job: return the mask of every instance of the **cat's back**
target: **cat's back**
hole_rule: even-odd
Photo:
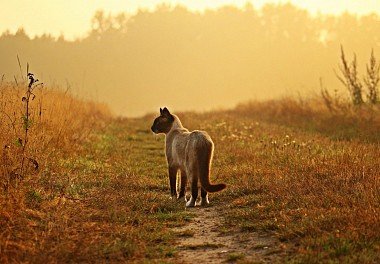
[[[190,159],[194,160],[198,159],[199,154],[203,152],[208,153],[212,152],[214,147],[213,141],[206,131],[194,130],[189,134],[187,143],[185,151],[188,159]]]
[[[196,130],[195,130],[190,133],[189,134],[188,138],[189,142],[192,142],[196,144],[197,145],[203,144],[208,145],[213,145],[213,142],[211,138],[207,132],[206,131]]]

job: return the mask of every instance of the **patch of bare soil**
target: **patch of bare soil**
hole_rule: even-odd
[[[283,252],[280,247],[280,243],[273,235],[250,232],[242,232],[236,227],[226,229],[222,225],[223,223],[222,210],[227,209],[220,206],[212,206],[208,207],[196,207],[188,209],[195,215],[187,225],[180,227],[173,228],[173,231],[177,233],[179,237],[177,247],[178,262],[183,263],[233,263],[237,262],[248,263],[270,263],[275,262],[280,259]]]

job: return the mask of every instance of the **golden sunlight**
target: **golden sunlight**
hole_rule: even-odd
[[[0,263],[321,263],[380,263],[380,0],[143,0],[139,1],[119,0],[0,0]]]

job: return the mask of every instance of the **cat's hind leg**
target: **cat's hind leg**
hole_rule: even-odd
[[[183,200],[187,201],[186,198],[186,190],[187,180],[187,176],[185,170],[181,170],[181,176],[180,185],[180,189],[179,193],[178,200]]]
[[[169,171],[169,175],[170,189],[172,199],[173,199],[177,198],[176,181],[178,168],[173,166],[169,166],[168,171]]]
[[[191,196],[189,200],[186,204],[186,207],[194,207],[198,196],[198,174],[195,172],[197,171],[192,171],[191,180]]]

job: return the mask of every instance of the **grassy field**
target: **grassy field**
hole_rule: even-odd
[[[61,263],[100,262],[177,263],[178,250],[175,242],[181,239],[171,228],[185,225],[194,216],[180,203],[170,200],[163,137],[153,136],[149,129],[155,115],[132,119],[113,118],[103,106],[78,100],[58,91],[39,94],[35,100],[42,99],[42,108],[36,100],[28,148],[24,154],[20,152],[20,141],[23,137],[23,126],[19,120],[23,110],[20,98],[23,91],[9,86],[2,87],[1,108],[1,128],[0,135],[3,152],[1,173],[3,187],[0,194],[0,262],[56,262]],[[258,232],[268,233],[280,241],[283,256],[278,262],[303,263],[335,262],[344,263],[376,263],[380,261],[380,167],[379,132],[375,133],[380,123],[374,118],[359,118],[354,115],[333,115],[314,107],[312,103],[302,103],[285,100],[242,105],[233,110],[202,113],[178,113],[185,127],[209,131],[216,147],[211,178],[213,182],[225,182],[228,186],[224,192],[210,195],[210,202],[222,208],[220,212],[224,220],[221,224],[224,233],[236,226],[243,234]],[[39,169],[32,169],[20,177],[14,177],[22,155],[38,160]],[[232,254],[228,260],[244,262],[244,257]],[[38,120],[39,110],[44,109],[42,119]],[[17,117],[12,128],[13,111]]]

